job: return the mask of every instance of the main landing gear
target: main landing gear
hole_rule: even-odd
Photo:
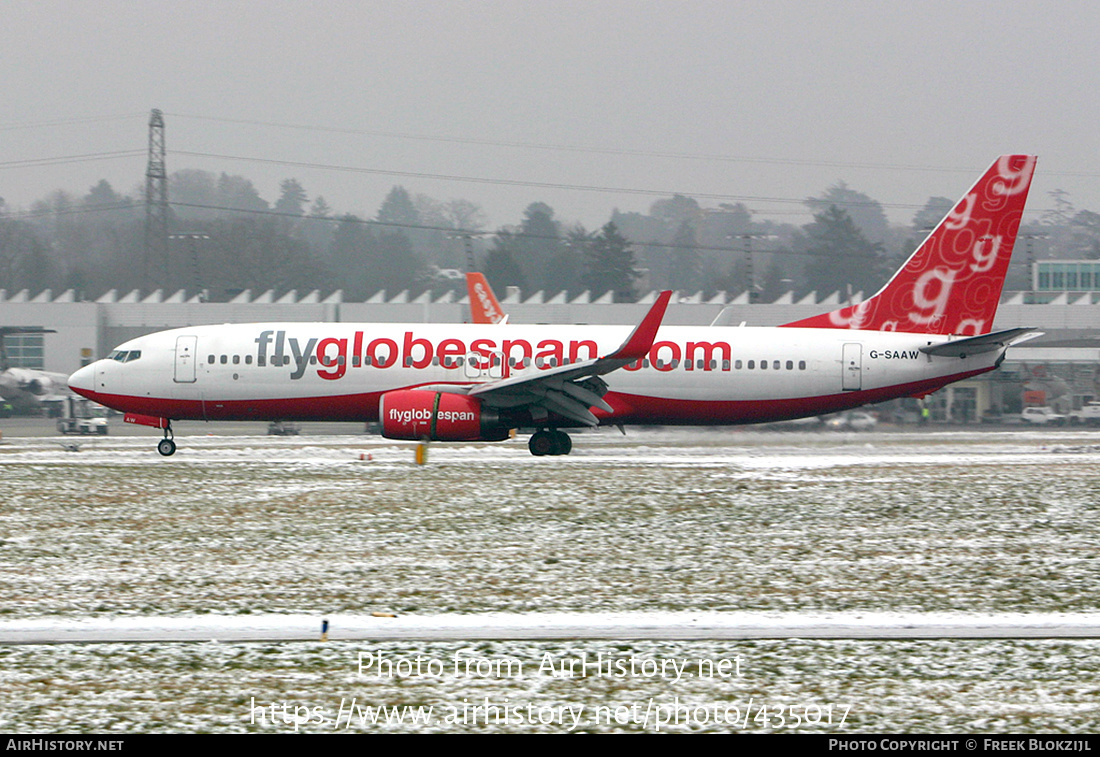
[[[568,434],[558,429],[543,429],[537,431],[530,437],[528,446],[531,453],[536,456],[555,455],[568,455],[572,448],[572,441]]]
[[[171,456],[176,450],[176,444],[173,439],[174,435],[172,431],[170,419],[164,427],[164,438],[158,443],[157,448],[158,452],[163,456]]]

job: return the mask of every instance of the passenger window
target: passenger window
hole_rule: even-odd
[[[209,356],[208,354],[208,363],[210,364],[214,364],[216,359],[214,355],[210,354]]]
[[[805,370],[806,368],[806,363],[804,360],[800,361],[799,362],[799,370]]]
[[[780,370],[781,366],[781,361],[777,360],[776,360],[774,361],[773,362],[773,366],[772,366],[774,370]]]
[[[227,364],[228,360],[227,355],[221,355],[220,358],[220,363],[223,365]]]
[[[742,368],[742,360],[739,359],[735,361],[734,366],[736,370],[741,370]]]
[[[750,360],[748,361],[747,362],[747,369],[751,370],[755,368],[755,362],[754,360]]]
[[[761,362],[760,360],[760,369],[765,371],[768,367],[768,363],[766,360],[762,360]]]
[[[786,363],[786,369],[789,370],[793,370],[794,365],[792,360],[791,362],[789,359]]]
[[[250,355],[246,355],[245,357],[245,361],[246,365],[251,365],[252,363],[252,356]]]
[[[234,355],[232,359],[232,361],[234,365],[238,365],[240,362],[240,356],[238,355]]]

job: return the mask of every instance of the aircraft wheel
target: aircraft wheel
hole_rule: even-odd
[[[556,446],[553,438],[549,432],[540,430],[536,432],[530,437],[528,445],[531,453],[536,456],[542,456],[555,454],[554,450]]]
[[[565,455],[569,454],[572,448],[572,444],[571,437],[565,432],[559,430],[555,430],[550,433],[553,439],[553,452],[550,454],[559,455]]]
[[[157,448],[158,452],[163,456],[171,456],[176,450],[176,445],[174,441],[170,439],[163,439],[158,443]]]

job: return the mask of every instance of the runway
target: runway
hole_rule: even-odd
[[[1100,613],[992,614],[929,613],[925,614],[872,613],[867,612],[812,615],[801,613],[584,613],[433,615],[397,617],[284,615],[171,617],[122,617],[100,620],[12,620],[0,622],[0,644],[196,642],[283,642],[320,640],[323,619],[329,622],[329,641],[468,641],[637,640],[774,640],[797,639],[840,640],[1018,639],[1100,639]]]

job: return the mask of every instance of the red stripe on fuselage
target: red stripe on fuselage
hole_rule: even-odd
[[[729,400],[691,400],[611,392],[604,397],[615,410],[610,414],[598,409],[594,413],[604,424],[689,425],[733,425],[777,421],[836,412],[900,397],[913,396],[933,392],[951,383],[985,373],[994,369],[990,367],[956,374],[887,387],[817,396],[779,399]],[[81,394],[94,401],[117,410],[180,420],[266,421],[271,420],[367,422],[377,420],[379,400],[384,391],[328,396],[246,400],[185,400],[120,395],[81,390]],[[557,425],[568,427],[576,424],[564,421]]]
[[[610,392],[604,397],[614,409],[613,415],[599,410],[594,411],[603,423],[617,423],[647,425],[733,425],[780,421],[832,413],[902,397],[917,396],[933,392],[949,384],[991,371],[994,366],[948,376],[874,389],[798,398],[752,400],[681,400]]]

